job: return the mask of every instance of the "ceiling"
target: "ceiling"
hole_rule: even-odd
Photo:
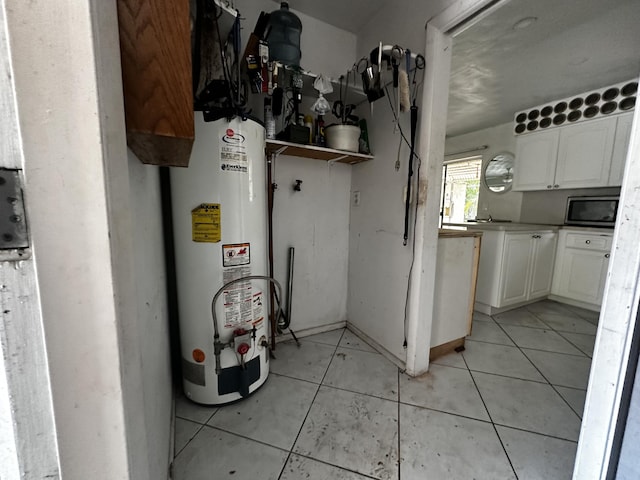
[[[640,73],[640,0],[511,0],[454,38],[447,134],[453,136],[511,121],[515,112],[547,102],[631,79]],[[289,0],[290,7],[337,27],[356,33],[360,31],[385,4],[393,0]],[[514,24],[520,19],[533,16],[538,19],[526,29],[513,29]]]
[[[389,0],[325,0],[321,1],[315,0],[289,0],[288,2],[291,9],[296,10],[310,16],[347,31],[354,33],[358,33]]]
[[[512,0],[454,38],[447,131],[447,135],[453,136],[511,121],[515,112],[549,101],[563,98],[637,77],[640,72],[640,2],[636,0],[580,0],[559,2],[555,0]],[[525,29],[513,29],[516,22],[527,17],[537,17],[537,21]]]

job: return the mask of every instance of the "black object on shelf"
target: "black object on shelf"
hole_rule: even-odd
[[[310,128],[299,125],[293,124],[289,124],[284,130],[277,134],[276,139],[284,141],[301,144],[309,144],[310,132]]]

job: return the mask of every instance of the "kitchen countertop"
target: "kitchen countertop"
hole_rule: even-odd
[[[510,222],[464,222],[466,223],[444,224],[444,228],[450,228],[469,231],[476,230],[511,231],[530,231],[534,230],[539,231],[543,230],[548,231],[557,231],[560,227],[556,225],[551,225],[533,224]]]
[[[563,230],[567,230],[585,233],[593,233],[605,235],[613,235],[615,229],[611,228],[605,228],[578,226],[562,226],[561,229]]]
[[[446,238],[467,237],[478,237],[482,236],[482,232],[475,230],[451,229],[446,227],[439,229],[439,238]]]
[[[534,224],[511,222],[466,222],[464,223],[456,223],[444,224],[443,228],[450,231],[469,232],[476,230],[511,231],[522,231],[541,230],[550,231],[567,230],[586,233],[592,233],[606,235],[613,235],[614,228],[603,228],[583,226],[560,225],[538,224]]]

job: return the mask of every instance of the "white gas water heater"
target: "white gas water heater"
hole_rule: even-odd
[[[197,116],[195,140],[188,169],[171,169],[171,184],[184,394],[198,404],[221,405],[246,397],[260,387],[267,379],[269,368],[269,323],[268,318],[269,282],[277,283],[267,277],[267,196],[264,127],[255,120],[236,117],[230,120],[224,118],[208,123]]]

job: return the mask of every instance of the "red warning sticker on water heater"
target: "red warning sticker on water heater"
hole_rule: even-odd
[[[228,244],[222,245],[223,261],[223,267],[230,267],[250,264],[250,243],[242,243],[238,244]]]

